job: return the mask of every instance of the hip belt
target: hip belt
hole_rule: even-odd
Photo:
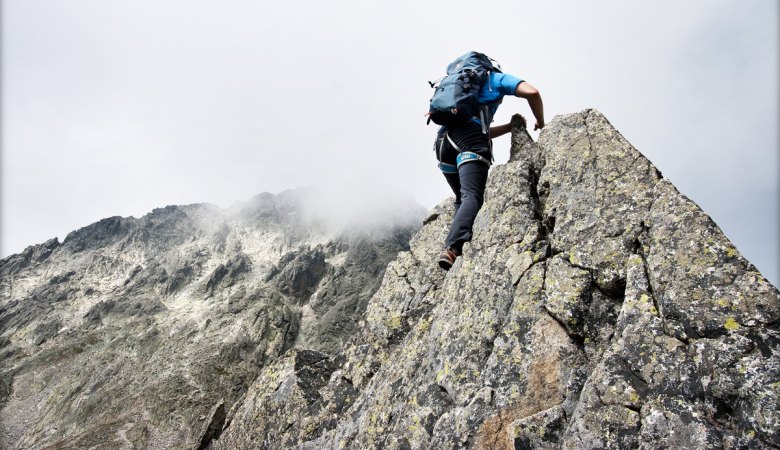
[[[456,159],[456,169],[462,165],[468,162],[477,161],[482,162],[490,166],[492,165],[492,161],[474,152],[462,151],[452,139],[447,131],[445,134],[448,141],[451,146],[459,153]],[[441,165],[445,163],[440,163],[440,168],[442,168]],[[446,166],[452,167],[452,165],[448,165]],[[444,169],[441,170],[444,172]]]

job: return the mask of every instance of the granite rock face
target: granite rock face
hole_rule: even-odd
[[[333,228],[306,214],[306,200],[310,193],[303,189],[275,195],[263,194],[226,211],[210,205],[168,206],[138,219],[113,217],[69,234],[62,243],[55,239],[0,261],[0,448],[202,448],[221,433],[228,413],[265,366],[289,350],[320,336],[312,346],[335,355],[355,328],[353,317],[362,314],[389,261],[408,246],[410,235],[418,229],[426,211],[409,201],[406,211],[396,211],[384,225]]]
[[[140,219],[112,218],[0,261],[0,446],[4,448],[419,449],[780,448],[780,294],[734,247],[710,218],[673,186],[594,109],[554,118],[535,143],[515,118],[510,162],[492,167],[484,204],[475,222],[473,239],[448,273],[435,264],[453,214],[450,198],[421,218],[405,212],[385,226],[347,229],[336,235],[308,217],[296,192],[260,196],[227,212],[204,205],[163,208]]]
[[[474,224],[474,238],[449,272],[439,270],[435,260],[452,217],[451,199],[434,209],[411,240],[410,248],[389,264],[357,330],[338,354],[296,348],[267,365],[241,399],[227,413],[221,435],[209,443],[210,448],[386,449],[665,448],[778,448],[780,444],[780,294],[734,247],[707,215],[676,189],[594,109],[554,118],[535,143],[515,119],[510,162],[491,168],[485,203]]]

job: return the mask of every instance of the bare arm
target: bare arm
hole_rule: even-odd
[[[507,133],[511,131],[511,123],[507,123],[507,124],[490,127],[489,134],[491,139],[496,138]]]
[[[519,83],[515,89],[515,95],[518,97],[525,98],[528,102],[533,114],[536,119],[534,130],[542,129],[545,125],[544,117],[543,104],[541,96],[536,88],[524,81]]]

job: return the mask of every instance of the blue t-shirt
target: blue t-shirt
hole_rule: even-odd
[[[504,73],[490,72],[490,77],[488,81],[484,83],[480,91],[478,99],[481,104],[488,104],[490,113],[490,123],[505,95],[513,95],[518,84],[522,82],[523,80],[512,75]]]

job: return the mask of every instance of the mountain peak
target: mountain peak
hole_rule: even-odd
[[[363,326],[339,356],[317,370],[317,395],[311,396],[312,373],[293,369],[290,355],[268,366],[229,416],[230,425],[215,443],[215,448],[242,448],[259,439],[275,448],[493,448],[726,447],[741,448],[779,445],[778,402],[774,387],[780,374],[779,341],[780,294],[732,245],[712,220],[670,183],[594,109],[556,117],[534,143],[520,127],[514,128],[510,161],[491,170],[483,207],[474,223],[474,238],[447,274],[435,269],[435,258],[451,222],[451,199],[434,208],[409,248],[387,267],[383,283],[368,305]]]
[[[707,214],[681,193],[595,109],[554,117],[535,143],[515,117],[509,162],[491,168],[483,206],[474,222],[474,237],[448,273],[435,264],[455,211],[450,197],[434,208],[420,224],[417,207],[386,203],[403,212],[388,222],[401,225],[374,234],[376,222],[328,221],[342,212],[305,189],[258,196],[226,213],[200,216],[185,207],[165,209],[139,219],[110,218],[74,233],[61,246],[56,240],[5,260],[0,266],[1,436],[3,447],[123,447],[424,449],[599,448],[770,448],[780,446],[780,328],[780,293],[738,251]]]

